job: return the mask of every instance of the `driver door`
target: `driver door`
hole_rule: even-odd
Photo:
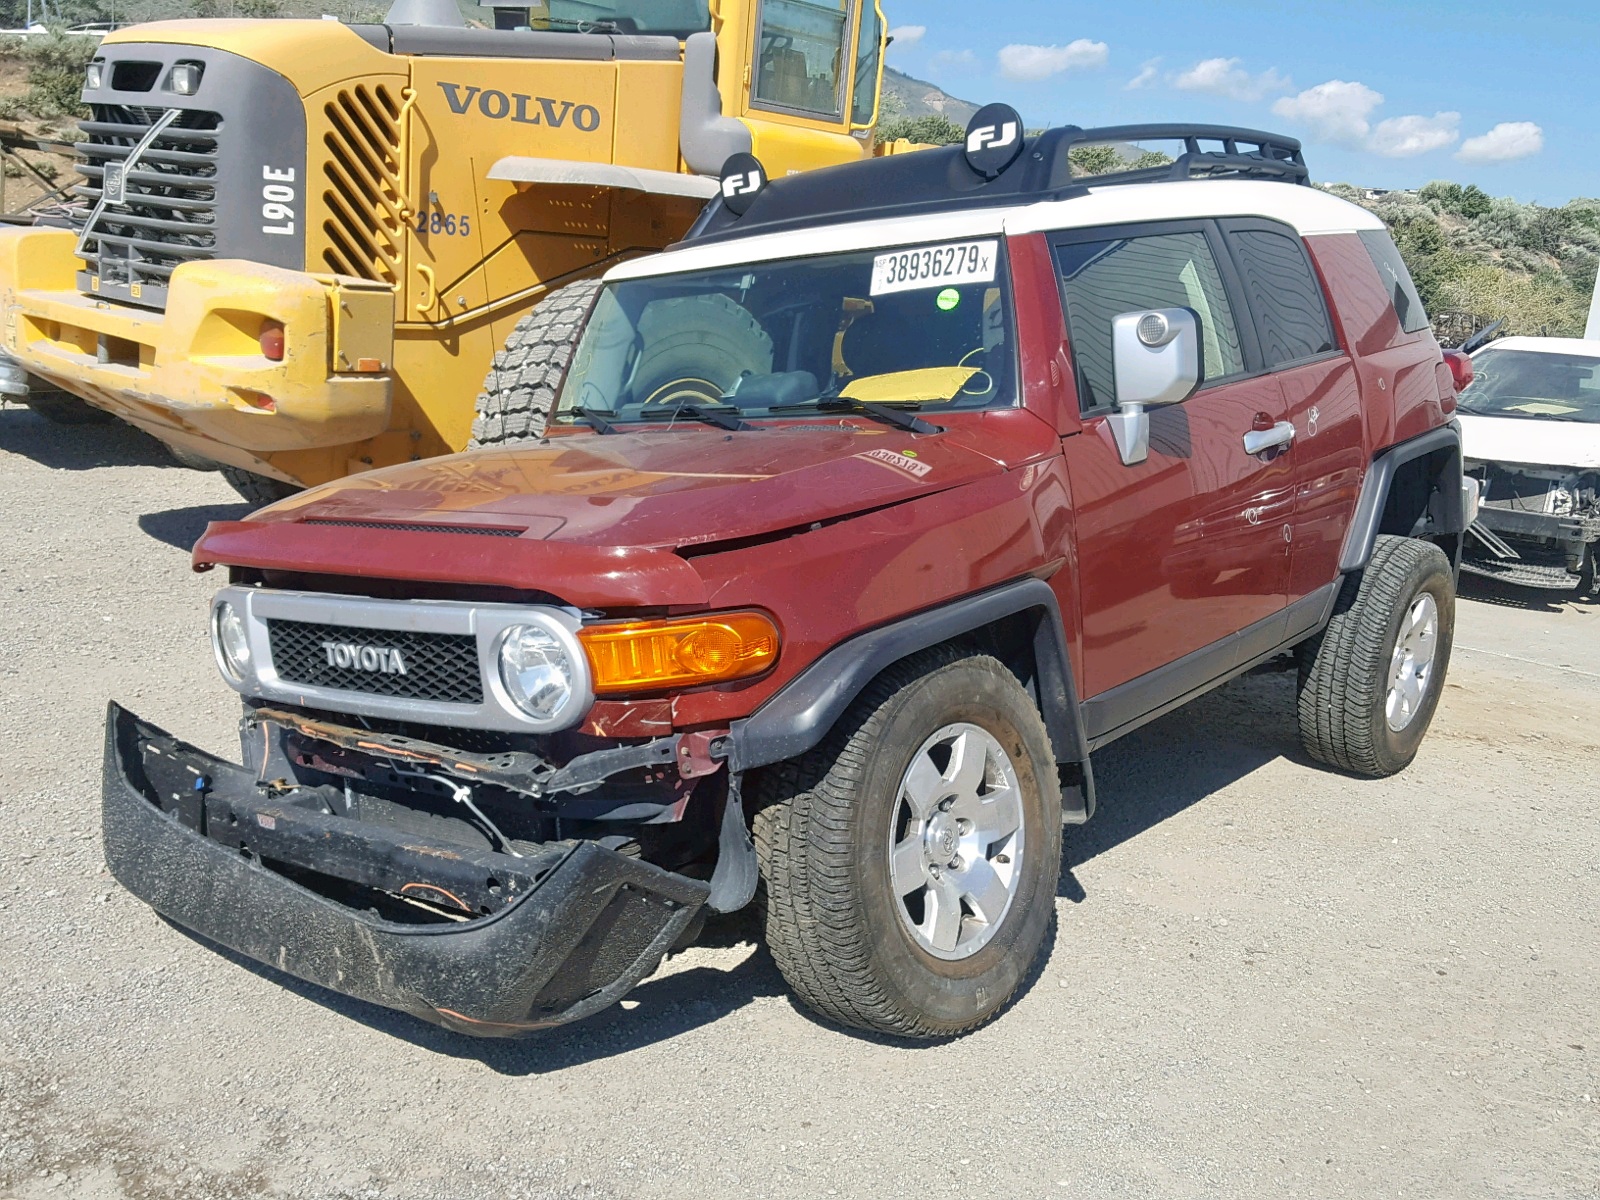
[[[1083,419],[1082,432],[1064,438],[1063,449],[1074,497],[1085,708],[1092,738],[1111,733],[1176,696],[1191,675],[1196,687],[1223,673],[1234,634],[1282,613],[1287,603],[1293,494],[1292,470],[1285,455],[1246,453],[1243,436],[1287,420],[1286,401],[1276,378],[1261,371],[1255,334],[1217,227],[1204,221],[1076,232],[1053,238],[1054,259],[1063,292]],[[1145,461],[1125,465],[1106,421],[1117,402],[1112,356],[1111,322],[1124,313],[1163,308],[1188,308],[1199,320],[1202,377],[1198,390],[1182,403],[1150,410],[1149,454]]]

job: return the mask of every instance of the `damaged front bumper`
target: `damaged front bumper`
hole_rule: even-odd
[[[318,789],[263,786],[252,773],[206,754],[112,704],[108,711],[103,787],[105,861],[120,883],[167,918],[238,953],[321,986],[477,1036],[515,1036],[586,1017],[614,1003],[652,971],[694,919],[709,895],[709,885],[583,841],[528,845],[516,854],[469,846],[445,837],[339,814]]]

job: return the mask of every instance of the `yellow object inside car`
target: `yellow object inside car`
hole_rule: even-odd
[[[981,370],[963,366],[944,366],[900,371],[853,379],[839,394],[844,398],[867,402],[890,403],[952,401]]]
[[[1509,406],[1505,411],[1524,412],[1533,415],[1541,415],[1562,416],[1579,411],[1578,406],[1546,401],[1531,401],[1526,403]]]

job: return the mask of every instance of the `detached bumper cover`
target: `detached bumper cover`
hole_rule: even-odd
[[[704,903],[707,885],[586,843],[553,847],[542,858],[520,858],[402,835],[393,829],[279,803],[246,772],[184,744],[113,704],[108,711],[103,788],[105,862],[119,882],[170,920],[255,960],[330,989],[477,1036],[512,1037],[589,1016],[615,1002],[655,968]],[[511,898],[497,911],[443,924],[403,924],[331,899],[261,861],[280,863],[313,842],[341,868],[337,874],[393,894],[460,895],[468,877],[495,867],[506,882],[486,880]],[[415,886],[396,883],[414,869],[425,878]]]

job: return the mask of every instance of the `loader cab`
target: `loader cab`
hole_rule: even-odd
[[[547,0],[533,4],[483,0],[497,30],[589,30],[631,36],[675,36],[682,40],[695,33],[711,31],[718,36],[717,84],[724,115],[744,120],[753,134],[753,152],[765,162],[786,162],[794,170],[823,166],[863,154],[878,115],[886,26],[879,0]]]

